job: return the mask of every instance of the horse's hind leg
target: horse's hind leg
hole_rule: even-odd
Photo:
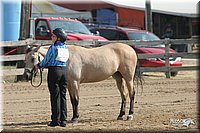
[[[73,110],[73,116],[71,120],[73,123],[79,122],[78,121],[79,114],[78,111],[79,97],[79,83],[77,81],[73,81],[75,82],[71,83],[70,87],[68,89],[69,93],[72,106]]]
[[[130,103],[129,115],[127,116],[127,120],[132,120],[133,119],[134,107],[134,102],[135,92],[133,82],[133,77],[131,80],[127,80],[125,79],[128,90],[129,91]]]
[[[119,72],[118,72],[114,74],[113,77],[116,81],[117,86],[120,92],[122,101],[121,106],[120,112],[118,117],[117,120],[123,120],[125,116],[126,102],[127,94],[128,94],[126,90],[124,82],[122,76]]]

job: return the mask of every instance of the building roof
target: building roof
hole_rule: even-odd
[[[97,8],[108,8],[113,6],[120,7],[135,9],[141,10],[145,10],[145,4],[146,0],[60,0],[58,1],[48,0],[51,1],[51,2],[70,9],[79,10],[91,10]],[[150,1],[151,5],[152,12],[157,12],[167,14],[182,16],[191,17],[197,17],[198,13],[197,9],[198,9],[199,0],[147,0]]]

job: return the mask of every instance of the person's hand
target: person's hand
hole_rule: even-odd
[[[39,68],[40,67],[36,64],[34,67],[35,74],[36,73],[37,73]]]

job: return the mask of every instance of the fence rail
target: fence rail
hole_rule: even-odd
[[[66,41],[66,44],[71,45],[77,45],[87,47],[96,47],[108,44],[109,43],[114,43],[118,42],[125,43],[129,45],[131,45],[143,47],[149,45],[147,46],[152,46],[160,44],[164,44],[165,46],[165,53],[163,54],[138,54],[138,58],[140,59],[153,58],[165,58],[165,63],[167,64],[163,67],[141,67],[141,71],[144,72],[165,72],[167,78],[170,78],[170,72],[173,71],[182,71],[195,70],[199,70],[199,66],[187,66],[175,67],[170,66],[169,62],[169,58],[172,57],[182,57],[190,55],[194,55],[198,56],[199,53],[186,52],[176,53],[170,53],[169,51],[171,43],[172,44],[177,44],[175,45],[184,44],[188,43],[188,47],[191,47],[193,43],[194,44],[199,44],[198,39],[162,39],[164,40],[152,41],[131,41],[133,40],[125,41],[120,41],[122,40],[116,41],[70,41]],[[11,47],[9,48],[15,47],[19,48],[20,47],[24,47],[28,45],[50,45],[52,41],[26,39],[28,40],[26,40],[13,42],[1,42],[0,48],[5,47]],[[1,56],[0,60],[1,62],[12,61],[21,61],[25,59],[25,54],[19,54],[17,55],[13,55]],[[5,69],[3,70],[3,74],[4,76],[11,75],[22,75],[24,70],[22,69],[24,68],[19,68],[15,69]]]

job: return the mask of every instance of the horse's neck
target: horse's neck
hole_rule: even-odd
[[[48,47],[41,46],[39,50],[37,51],[43,56],[45,56],[48,50]]]

